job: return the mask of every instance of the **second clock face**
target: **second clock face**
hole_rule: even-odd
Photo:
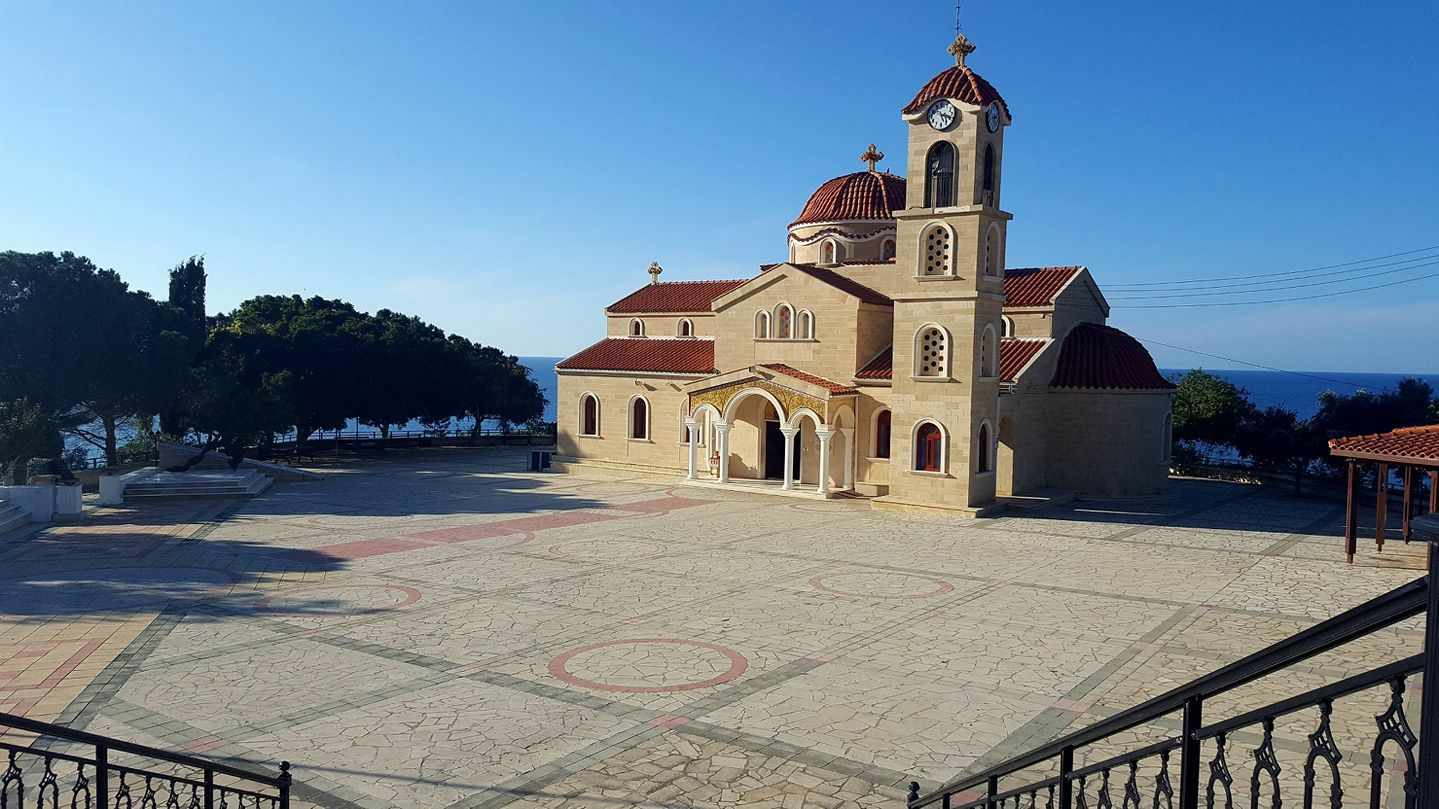
[[[956,118],[956,110],[952,103],[946,99],[941,99],[932,103],[927,112],[927,119],[930,126],[937,130],[943,131],[952,126]]]
[[[986,113],[986,122],[988,131],[992,133],[997,132],[1001,122],[1000,111],[997,104],[991,104]]]

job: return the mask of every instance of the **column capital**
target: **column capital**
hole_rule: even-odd
[[[731,426],[730,424],[720,421],[716,421],[713,426],[716,431],[720,434],[727,434]]]
[[[699,422],[693,417],[687,416],[684,420],[684,425],[691,427],[697,426]]]
[[[835,430],[826,428],[822,428],[815,431],[817,437],[823,442],[827,442],[834,435]]]
[[[791,437],[799,432],[801,428],[795,427],[781,426],[779,429],[782,434],[787,437]]]

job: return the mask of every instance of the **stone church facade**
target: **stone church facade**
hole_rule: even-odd
[[[1081,266],[1004,268],[1008,213],[1002,206],[1004,135],[1013,118],[999,92],[965,63],[974,46],[961,36],[951,49],[957,64],[932,78],[901,111],[909,131],[906,177],[876,170],[882,155],[872,146],[860,157],[869,167],[821,184],[788,228],[787,261],[764,265],[751,277],[731,280],[664,282],[652,264],[650,283],[605,308],[608,336],[558,364],[558,459],[561,464],[671,475],[699,484],[873,497],[875,506],[977,514],[1001,496],[1056,492],[1112,496],[1157,493],[1167,482],[1172,389],[1139,341],[1105,324],[1110,308],[1089,270]]]

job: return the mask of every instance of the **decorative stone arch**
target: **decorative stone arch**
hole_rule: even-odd
[[[770,330],[771,320],[769,312],[765,310],[760,310],[755,313],[755,339],[768,339],[770,336]]]
[[[942,422],[931,418],[922,418],[913,424],[911,434],[909,468],[915,471],[928,471],[943,474],[948,473],[949,439],[949,432]],[[939,434],[939,443],[936,469],[930,470],[920,469],[921,448],[920,439],[921,430],[926,425],[931,425],[937,429]]]
[[[640,441],[649,441],[652,437],[652,408],[647,398],[641,394],[636,394],[630,398],[626,416],[626,434],[629,439]],[[637,435],[637,427],[642,427],[643,435]],[[639,402],[643,412],[636,410],[636,402]],[[642,420],[638,417],[642,415]]]
[[[840,488],[846,490],[853,488],[855,478],[858,453],[857,443],[857,416],[854,407],[846,401],[835,406],[831,412],[831,427],[832,431],[830,456],[832,469],[837,459],[839,467],[838,479]],[[837,452],[833,445],[837,439],[840,443]],[[826,475],[831,470],[822,470]]]
[[[890,458],[892,441],[892,409],[886,406],[882,406],[875,409],[871,416],[869,433],[870,437],[870,458]],[[882,424],[881,420],[882,416],[887,418]]]
[[[689,318],[681,318],[677,324],[676,333],[678,337],[694,337],[694,326],[693,321]]]
[[[781,424],[787,423],[785,408],[771,392],[758,387],[747,387],[730,398],[725,405],[722,421],[727,425],[733,423],[739,404],[749,397],[757,395],[767,400],[773,406]]]
[[[918,237],[917,252],[920,259],[918,271],[921,277],[953,277],[955,273],[954,252],[956,237],[953,227],[946,222],[932,222],[922,228]]]
[[[984,264],[982,271],[986,276],[995,277],[1002,275],[1001,264],[1001,235],[998,223],[992,223],[987,230],[984,245]]]
[[[824,421],[815,411],[808,407],[800,407],[795,410],[787,421],[783,422],[787,428],[800,429],[802,425],[802,420],[807,417],[813,420],[815,430],[824,429]]]
[[[797,327],[795,333],[797,339],[814,339],[815,333],[815,317],[812,311],[805,309],[801,309],[798,314]]]
[[[781,302],[775,306],[772,323],[773,324],[772,335],[775,339],[795,339],[796,317],[795,308],[787,302]]]
[[[997,377],[999,373],[999,340],[993,324],[986,324],[982,332],[979,347],[980,352],[979,363],[979,376],[985,378]]]
[[[995,472],[996,462],[996,435],[994,427],[988,419],[984,419],[980,423],[975,435],[972,466],[975,476],[989,475]]]
[[[641,337],[645,336],[645,325],[643,320],[639,318],[632,318],[629,324],[629,335],[632,337]]]
[[[601,417],[602,413],[600,397],[591,391],[587,390],[582,392],[578,400],[578,435],[588,437],[597,437],[601,435],[602,426]],[[586,431],[586,404],[592,401],[594,406],[593,432]]]
[[[951,358],[953,339],[948,329],[939,323],[930,322],[920,325],[913,336],[913,376],[925,378],[951,378]],[[933,338],[936,332],[938,336],[938,342]]]

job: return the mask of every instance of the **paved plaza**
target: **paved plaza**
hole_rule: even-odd
[[[1367,547],[1357,566],[1342,564],[1342,505],[1229,483],[1178,480],[1166,497],[1044,506],[990,519],[960,520],[872,511],[864,500],[814,501],[686,487],[672,481],[523,473],[519,451],[423,451],[325,469],[323,481],[278,484],[256,500],[175,502],[95,511],[88,521],[0,541],[0,709],[153,745],[261,765],[294,760],[299,804],[329,807],[900,807],[909,779],[933,786],[1121,710],[1418,576],[1416,550],[1392,542],[1381,557]],[[1412,623],[1297,669],[1263,692],[1270,700],[1419,651],[1422,638]],[[1366,769],[1374,719],[1386,694],[1366,693],[1335,709],[1347,768]],[[1302,763],[1307,724],[1280,727],[1280,759]],[[1236,736],[1235,780],[1247,784],[1253,738]],[[1135,730],[1134,739],[1178,731],[1163,723]],[[1256,699],[1253,687],[1213,710]]]

